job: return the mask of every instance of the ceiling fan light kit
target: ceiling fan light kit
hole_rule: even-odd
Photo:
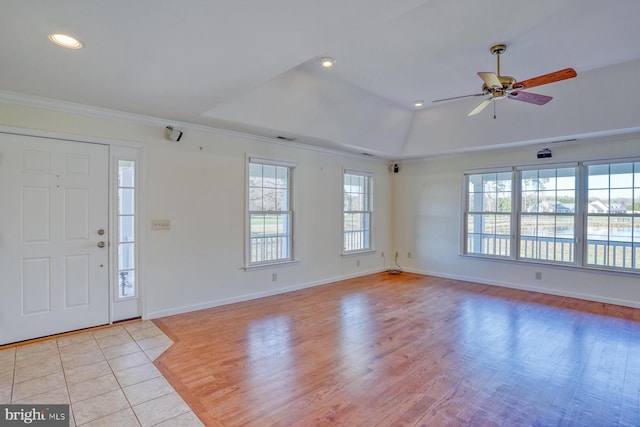
[[[432,102],[439,102],[477,96],[489,96],[467,115],[470,116],[478,114],[490,104],[498,100],[507,99],[511,99],[537,105],[543,105],[554,99],[550,96],[527,92],[523,92],[522,89],[526,89],[576,77],[578,73],[572,68],[568,68],[543,75],[520,81],[511,76],[502,76],[501,71],[500,56],[507,51],[507,44],[499,44],[491,47],[490,52],[497,57],[497,72],[477,72],[478,76],[483,80],[482,92],[478,94],[466,95],[450,98],[440,99]]]

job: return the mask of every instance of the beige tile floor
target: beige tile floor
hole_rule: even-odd
[[[153,364],[152,361],[171,345],[172,341],[149,320],[47,340],[18,347],[0,350],[0,403],[59,404],[70,404],[71,419],[70,426],[173,426],[203,426],[200,421]]]

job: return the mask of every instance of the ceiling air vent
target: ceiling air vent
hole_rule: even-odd
[[[293,138],[282,136],[276,136],[276,139],[292,142],[296,140],[297,139]]]

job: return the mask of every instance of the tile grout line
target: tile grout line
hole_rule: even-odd
[[[50,347],[55,348],[63,378],[65,390],[60,397],[65,398],[69,402],[70,412],[70,418],[75,426],[80,426],[100,420],[106,420],[119,412],[129,410],[138,424],[142,426],[143,421],[135,410],[133,406],[141,405],[174,393],[185,403],[187,411],[159,421],[154,421],[155,424],[169,422],[190,412],[198,419],[193,410],[184,400],[171,384],[167,382],[170,388],[165,394],[144,400],[134,405],[125,391],[125,387],[116,373],[148,364],[155,366],[154,361],[160,354],[168,349],[175,342],[152,322],[147,328],[158,328],[157,333],[148,335],[144,332],[146,327],[130,331],[125,325],[120,326],[119,330],[111,334],[96,336],[93,331],[88,331],[86,340],[76,342],[72,340],[63,342],[63,337],[56,337],[51,340],[56,343]],[[117,387],[113,392],[118,389],[126,402],[127,407],[94,419],[78,424],[78,418],[73,406],[81,402],[101,396],[112,392],[105,392],[82,400],[78,402],[72,402],[71,387],[86,381],[92,381],[91,377],[77,383],[70,384],[69,370],[81,368],[89,365],[83,364],[77,367],[70,359],[65,363],[62,357],[62,353],[71,351],[71,355],[84,353],[76,353],[76,349],[64,350],[67,346],[86,344],[90,346],[96,346],[102,359],[107,365]],[[117,371],[112,363],[116,359],[132,355],[140,353],[145,357],[139,359],[142,363],[127,367]],[[8,402],[11,403],[15,397],[17,372],[18,347],[15,347],[11,356],[13,362]],[[119,354],[116,350],[111,357],[107,349],[121,345],[126,345],[130,342],[136,345],[132,352],[124,352],[127,354]],[[121,334],[126,335],[127,339],[125,343],[104,346],[106,342],[101,343],[100,338],[107,339],[111,336],[116,336]],[[167,338],[166,342],[161,338],[159,343],[145,350],[139,342],[157,337]],[[167,379],[160,370],[159,376],[138,381],[127,386],[132,386],[158,378]],[[106,373],[92,379],[108,375]],[[134,337],[139,336],[139,340]],[[127,366],[125,362],[122,366]],[[115,338],[114,342],[119,340]]]
[[[68,384],[66,372],[60,351],[60,343],[57,338],[55,339],[56,343],[56,349],[57,349],[64,380],[65,384],[66,391],[67,397],[69,400],[69,407],[70,417],[73,417],[73,422],[76,427],[77,425],[74,413],[71,406],[71,398],[69,390],[69,384]]]

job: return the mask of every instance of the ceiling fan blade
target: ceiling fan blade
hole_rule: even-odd
[[[514,83],[512,86],[512,90],[517,90],[524,89],[547,84],[559,81],[576,77],[577,75],[576,71],[572,68],[568,68],[561,70],[529,79]]]
[[[440,99],[432,101],[433,102],[439,102],[453,100],[470,97],[482,96],[486,94],[484,93],[480,93],[476,94],[466,95],[454,97],[442,99]]]
[[[492,97],[485,100],[481,103],[467,115],[470,116],[475,115],[479,113],[484,109],[493,101],[493,97]]]
[[[553,97],[534,93],[518,91],[519,92],[513,92],[508,95],[508,98],[533,104],[539,105],[543,105],[553,99]]]
[[[487,87],[494,88],[502,88],[502,84],[498,77],[495,73],[491,72],[479,72],[477,73],[487,86]]]

